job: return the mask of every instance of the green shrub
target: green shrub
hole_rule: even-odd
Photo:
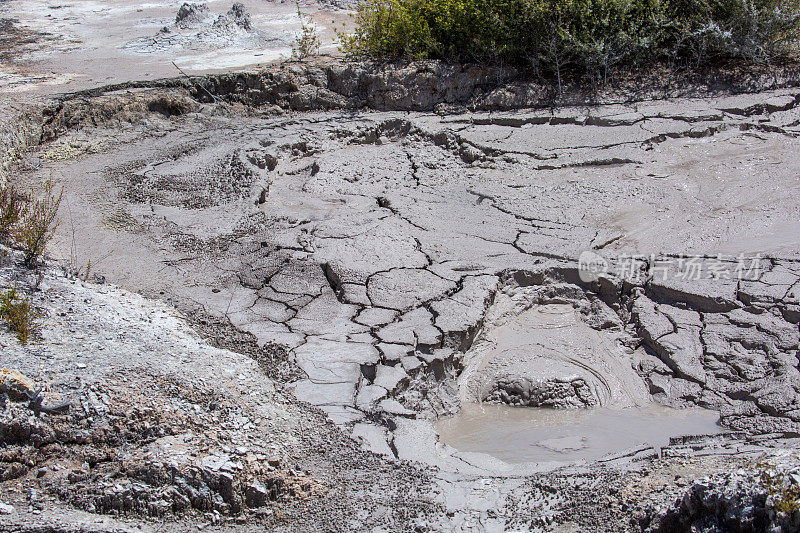
[[[633,66],[652,61],[680,61],[697,64],[723,59],[765,60],[793,51],[797,43],[800,24],[800,0],[364,0],[356,10],[354,34],[340,36],[344,50],[352,54],[383,58],[441,59],[460,62],[485,62],[499,64],[530,65],[538,71],[558,75],[566,67],[594,75],[605,75],[609,68],[622,64]]]
[[[17,194],[11,186],[7,186],[0,191],[0,242],[4,243],[8,243],[13,228],[20,219],[23,210],[24,202],[24,198]]]
[[[296,36],[292,46],[292,55],[298,59],[304,59],[310,57],[319,53],[321,43],[319,33],[308,16],[301,11],[298,4],[297,12],[298,17],[301,21],[300,33]]]
[[[0,318],[7,323],[10,330],[15,332],[20,343],[26,344],[32,335],[40,329],[36,319],[38,315],[36,311],[33,307],[29,299],[22,296],[16,288],[13,288],[0,295]]]
[[[13,230],[13,237],[25,254],[25,263],[31,265],[38,261],[44,253],[47,245],[52,238],[59,223],[57,216],[63,193],[63,188],[56,195],[54,191],[54,184],[49,181],[45,183],[43,196],[29,202],[23,208],[20,220]]]

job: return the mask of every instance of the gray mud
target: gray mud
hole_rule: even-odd
[[[177,305],[226,319],[264,344],[283,344],[306,377],[293,383],[296,396],[325,410],[337,424],[367,423],[376,415],[394,420],[411,440],[405,445],[380,428],[371,433],[376,450],[422,449],[430,418],[455,412],[463,399],[541,406],[632,406],[654,399],[675,407],[698,406],[721,411],[724,425],[757,433],[797,433],[797,328],[798,235],[795,141],[799,95],[791,88],[756,95],[531,111],[438,116],[424,113],[332,112],[274,117],[249,116],[198,107],[184,96],[172,100],[146,92],[99,97],[129,123],[70,131],[28,157],[26,179],[33,183],[56,172],[64,182],[68,208],[54,251],[67,260],[71,249],[114,282],[156,295],[163,292]],[[578,279],[577,258],[585,249],[606,256],[609,272],[591,283]],[[710,265],[701,279],[687,282],[678,255],[701,254],[727,277],[713,277]],[[742,253],[760,257],[752,279],[729,280]],[[634,253],[644,258],[635,278],[625,274],[621,265]],[[752,174],[759,174],[761,187],[752,188]],[[528,338],[531,327],[542,334]]]
[[[596,330],[580,318],[581,314],[570,303],[558,304],[531,305],[524,290],[497,295],[484,320],[482,333],[464,357],[465,370],[459,377],[462,402],[497,402],[511,405],[571,409],[591,407],[632,407],[649,403],[649,395],[645,382],[635,370],[635,353],[606,332]]]
[[[719,416],[716,412],[699,409],[674,410],[655,404],[638,408],[616,409],[600,408],[564,411],[556,409],[511,407],[500,405],[463,404],[458,414],[453,417],[439,420],[435,425],[441,442],[465,452],[488,454],[507,463],[572,463],[580,461],[594,461],[638,446],[659,449],[668,445],[671,437],[687,435],[713,435],[725,431],[717,425]]]

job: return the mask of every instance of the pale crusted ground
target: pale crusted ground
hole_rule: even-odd
[[[587,325],[631,353],[635,369],[659,401],[675,405],[699,405],[720,410],[730,426],[760,433],[796,431],[798,256],[796,157],[797,91],[788,89],[743,96],[497,114],[450,115],[330,112],[269,118],[221,115],[221,108],[167,118],[159,112],[119,116],[138,123],[71,132],[28,157],[26,178],[34,181],[55,174],[66,187],[64,221],[53,251],[65,258],[74,248],[81,264],[89,259],[112,281],[153,294],[162,292],[182,306],[226,318],[264,343],[284,343],[308,378],[295,384],[298,397],[320,406],[338,422],[354,422],[373,410],[445,413],[451,410],[448,389],[498,293],[520,287],[518,311],[549,303],[571,303]],[[577,280],[577,257],[590,249],[610,260],[609,275],[592,284]],[[677,255],[701,254],[697,280]],[[634,254],[645,270],[635,279],[621,270]],[[741,257],[746,257],[751,270],[737,274]],[[157,97],[144,92],[131,101]],[[429,379],[443,382],[434,393]]]

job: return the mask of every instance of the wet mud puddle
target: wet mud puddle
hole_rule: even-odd
[[[657,448],[667,445],[670,437],[689,435],[702,435],[722,433],[724,429],[717,425],[718,416],[716,412],[700,409],[675,410],[654,404],[648,406],[619,409],[602,408],[567,410],[486,404],[464,404],[461,411],[453,417],[440,420],[436,425],[441,442],[463,452],[484,453],[509,463],[575,462],[582,460],[591,461],[647,443]]]

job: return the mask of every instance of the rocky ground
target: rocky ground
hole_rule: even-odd
[[[189,79],[185,76],[153,81],[124,72],[113,75],[113,85],[51,97],[31,79],[20,85],[45,96],[4,98],[2,173],[18,188],[36,190],[49,178],[65,189],[49,265],[27,271],[14,251],[3,250],[2,287],[20,287],[42,313],[41,336],[24,347],[5,329],[0,335],[3,402],[0,428],[0,525],[12,531],[149,531],[201,529],[525,531],[792,531],[798,529],[799,463],[800,222],[796,143],[800,130],[800,84],[795,65],[684,76],[657,71],[598,90],[570,86],[563,94],[506,69],[439,64],[381,65],[324,59]],[[438,439],[435,422],[479,402],[563,409],[643,409],[654,402],[678,408],[705,408],[719,413],[723,434],[674,435],[669,443],[633,442],[594,461],[515,462],[448,446]],[[257,16],[215,6],[183,8],[156,37],[122,41],[108,59],[129,53],[156,54],[179,48],[190,55],[265,38]],[[0,44],[20,53],[50,44],[30,26]],[[57,82],[63,91],[94,86]]]

